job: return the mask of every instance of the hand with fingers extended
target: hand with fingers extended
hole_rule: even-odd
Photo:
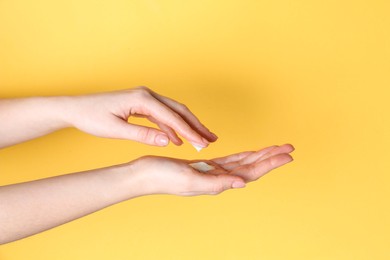
[[[142,175],[143,184],[141,186],[144,188],[141,194],[164,194],[185,195],[190,196],[206,194],[217,194],[231,188],[241,188],[245,187],[245,183],[257,180],[268,172],[293,160],[290,154],[295,148],[290,144],[286,144],[281,146],[271,146],[258,151],[252,151],[244,152],[210,160],[186,160],[152,156],[145,156],[130,163],[130,168],[132,173]],[[197,170],[189,165],[200,161],[206,163],[214,168],[204,173]]]
[[[0,223],[6,223],[0,227],[0,244],[35,234],[86,215],[119,202],[141,196],[155,194],[170,194],[186,196],[209,194],[217,194],[232,188],[243,188],[249,182],[254,181],[270,171],[293,160],[290,154],[294,149],[290,144],[279,146],[271,146],[258,151],[249,151],[209,160],[189,160],[152,156],[145,156],[125,164],[15,184],[0,187]],[[0,137],[0,148],[6,147],[42,136],[66,127],[75,127],[94,136],[133,140],[151,145],[166,146],[170,141],[177,145],[184,143],[179,136],[186,139],[197,148],[204,147],[217,140],[217,136],[209,131],[186,106],[166,97],[160,95],[145,87],[91,95],[71,96],[37,97],[0,100]],[[159,129],[134,124],[127,122],[132,116],[145,118],[156,124]],[[194,166],[207,166],[206,171]]]
[[[217,136],[209,131],[186,106],[172,99],[158,94],[146,87],[140,87],[132,89],[105,93],[71,97],[69,101],[68,120],[69,124],[81,130],[94,135],[102,137],[125,139],[133,140],[151,145],[162,146],[166,146],[170,141],[179,146],[183,143],[178,134],[194,145],[201,147],[206,147],[209,143],[217,140]],[[157,125],[159,129],[142,126],[129,123],[128,119],[133,116],[136,117],[144,117]]]
[[[156,194],[169,194],[182,196],[215,195],[232,188],[243,188],[246,184],[259,178],[268,172],[293,160],[290,154],[294,149],[290,144],[279,146],[273,146],[257,151],[244,152],[210,160],[188,160],[151,156],[146,156],[124,164],[82,172],[69,174],[28,182],[0,187],[0,204],[2,208],[0,216],[0,223],[6,223],[0,229],[0,244],[6,243],[35,234],[81,217],[114,204],[141,196]],[[207,172],[196,170],[193,165],[200,162],[211,166]]]
[[[0,148],[6,147],[42,136],[66,127],[73,127],[90,134],[101,137],[133,140],[150,145],[166,146],[170,141],[178,146],[183,143],[179,136],[187,140],[193,145],[199,148],[207,147],[210,143],[217,140],[217,136],[209,131],[186,106],[172,99],[163,96],[145,87],[138,87],[132,89],[94,94],[74,96],[28,97],[29,98],[0,99],[0,120],[2,124],[0,131]],[[156,124],[158,128],[149,127],[128,123],[129,117],[143,117]]]

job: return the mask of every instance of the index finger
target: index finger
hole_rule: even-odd
[[[218,137],[214,134],[200,122],[198,118],[191,112],[187,106],[176,101],[168,97],[163,96],[151,90],[151,94],[158,100],[180,115],[187,123],[188,125],[196,131],[203,137],[207,139],[208,141],[212,142],[216,141]]]
[[[278,154],[261,161],[251,164],[243,165],[234,169],[230,174],[236,175],[243,178],[247,182],[256,180],[272,170],[279,167],[292,161],[293,159],[291,155],[286,153]]]

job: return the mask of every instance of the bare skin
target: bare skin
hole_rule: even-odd
[[[177,145],[182,145],[182,140],[177,136],[180,135],[187,140],[202,147],[207,147],[209,143],[217,140],[217,136],[209,131],[186,106],[172,99],[160,95],[145,87],[139,87],[132,89],[104,93],[76,96],[37,97],[13,99],[0,99],[0,120],[2,124],[0,130],[0,148],[2,148],[35,138],[39,137],[64,128],[73,127],[90,134],[101,137],[133,140],[150,145],[165,146],[171,141]],[[134,117],[144,117],[156,124],[160,129],[152,128],[128,123],[128,119]]]
[[[249,182],[254,181],[270,171],[292,161],[291,153],[294,149],[291,145],[273,146],[256,151],[249,151],[209,160],[201,160],[213,165],[215,169],[203,174],[188,165],[196,161],[152,156],[146,156],[124,164],[104,168],[0,187],[0,244],[11,242],[32,235],[68,222],[117,203],[141,196],[157,194],[167,194],[183,196],[215,195],[232,188],[243,188]],[[128,100],[134,94],[131,90],[102,94],[74,97],[78,101],[69,101],[70,97],[65,97],[63,114],[58,114],[63,108],[51,100],[40,103],[35,100],[16,100],[16,104],[5,100],[0,102],[0,120],[3,124],[0,130],[2,136],[0,143],[3,147],[31,139],[65,127],[74,126],[84,131],[98,136],[136,140],[147,144],[156,145],[156,137],[162,134],[179,146],[182,142],[179,135],[193,142],[203,142],[204,146],[216,140],[215,136],[203,126],[189,110],[171,99],[165,99],[150,90],[142,88],[134,90],[138,98],[146,98],[155,105],[140,104],[132,106],[124,105],[121,100]],[[139,130],[146,128],[131,125],[127,129],[127,118],[132,115],[145,116],[159,125],[160,129]],[[33,113],[35,117],[18,118],[23,114]],[[23,111],[17,110],[28,104],[32,107]],[[126,135],[125,131],[135,131],[136,133]],[[164,104],[166,111],[161,113],[160,109]],[[74,102],[73,108],[65,105]],[[104,99],[112,99],[106,105]],[[13,124],[23,128],[22,132]],[[147,132],[141,135],[136,131]],[[116,127],[119,129],[109,132]]]

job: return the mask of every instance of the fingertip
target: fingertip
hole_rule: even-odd
[[[214,142],[218,140],[218,136],[215,134],[211,132],[210,131],[207,139],[209,142]]]
[[[287,143],[282,146],[287,146],[289,148],[290,152],[292,152],[296,149],[295,148],[292,144]]]
[[[288,162],[290,162],[294,160],[294,159],[290,154],[286,154],[288,159],[287,158]]]
[[[170,137],[170,139],[172,142],[174,144],[178,146],[180,146],[184,143],[183,142],[180,138],[176,137],[177,138],[173,137]]]
[[[234,188],[242,188],[246,187],[246,183],[244,181],[240,180],[237,180],[233,182],[231,187]]]
[[[179,146],[183,145],[183,141],[181,140],[177,142],[176,141],[175,145]]]
[[[285,154],[281,154],[274,157],[276,157],[275,160],[279,161],[274,163],[276,164],[280,164],[279,165],[278,167],[288,163],[294,160],[292,156],[290,154],[286,153]],[[271,162],[272,164],[272,161]]]

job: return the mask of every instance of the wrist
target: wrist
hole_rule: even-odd
[[[32,97],[25,100],[30,103],[29,107],[31,108],[31,113],[41,116],[36,120],[40,120],[42,124],[46,125],[49,132],[58,130],[69,127],[71,126],[69,114],[70,110],[70,97],[60,96],[51,96],[47,97]]]
[[[134,166],[134,162],[130,162],[128,163],[122,164],[110,167],[111,174],[109,178],[113,181],[112,186],[113,192],[117,193],[118,202],[128,200],[133,198],[143,196],[151,194],[150,193],[147,188],[147,182],[145,179],[143,174],[137,170]]]
[[[54,96],[50,97],[45,97],[44,100],[45,104],[47,104],[47,108],[51,121],[53,124],[57,129],[56,130],[64,128],[72,127],[72,97],[68,96]]]

